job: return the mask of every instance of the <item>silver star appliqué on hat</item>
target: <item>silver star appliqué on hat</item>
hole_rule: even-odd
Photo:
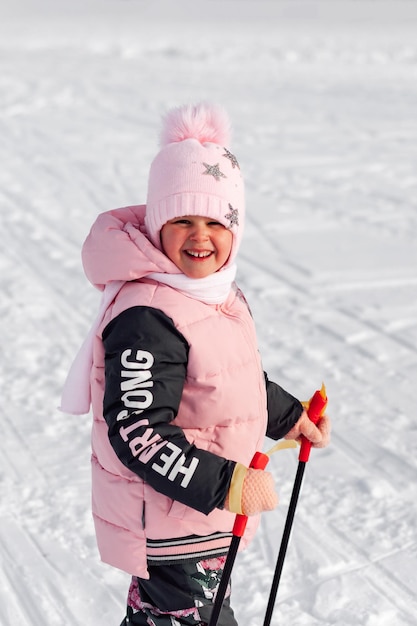
[[[235,155],[231,153],[228,149],[224,147],[225,152],[226,153],[221,156],[225,157],[230,160],[230,161],[234,170],[235,166],[236,167],[240,170],[240,166],[238,161]]]
[[[210,175],[214,177],[216,181],[219,181],[221,177],[226,179],[226,176],[220,171],[219,164],[211,165],[208,164],[203,162],[203,165],[206,167],[206,171],[202,173],[205,175]]]
[[[227,228],[231,229],[234,225],[239,226],[239,220],[238,209],[233,208],[231,204],[229,202],[229,205],[230,213],[226,214],[224,217],[230,221],[229,227]]]

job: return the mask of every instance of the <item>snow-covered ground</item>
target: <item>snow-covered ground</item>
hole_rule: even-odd
[[[129,577],[98,562],[90,511],[89,462],[89,417],[69,417],[56,410],[66,371],[95,313],[99,297],[83,277],[79,248],[99,211],[144,201],[148,166],[157,149],[160,115],[173,105],[204,99],[223,103],[234,121],[234,146],[247,180],[248,224],[239,267],[239,281],[249,299],[257,323],[264,364],[271,377],[303,399],[326,381],[334,427],[331,448],[311,452],[274,613],[273,625],[316,626],[412,626],[417,624],[417,445],[415,412],[417,383],[417,2],[278,0],[0,0],[0,209],[2,244],[0,249],[1,321],[0,555],[0,626],[117,626],[122,618]],[[237,559],[233,576],[235,610],[242,626],[261,626],[297,464],[295,450],[275,454],[270,464],[281,495],[281,507],[265,516],[253,545]]]

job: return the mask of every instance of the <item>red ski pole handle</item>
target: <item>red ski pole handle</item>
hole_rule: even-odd
[[[254,455],[250,464],[250,468],[263,470],[267,465],[269,461],[269,456],[261,452],[256,452]],[[237,514],[235,520],[233,528],[233,535],[237,537],[242,537],[244,533],[246,526],[248,517],[242,514]]]
[[[323,383],[321,390],[317,390],[312,397],[307,408],[307,414],[310,420],[315,424],[319,422],[325,411],[328,401],[325,387]],[[308,462],[312,443],[303,436],[302,435],[301,443],[301,447],[299,455],[299,461],[304,462]]]

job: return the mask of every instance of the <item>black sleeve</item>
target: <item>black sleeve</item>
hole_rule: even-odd
[[[187,440],[182,429],[172,423],[178,411],[187,370],[189,346],[185,338],[175,327],[171,319],[158,309],[138,306],[128,309],[120,314],[107,325],[102,336],[105,352],[105,378],[104,417],[108,425],[108,433],[111,445],[123,464],[143,479],[156,490],[195,509],[207,514],[217,507],[222,509],[229,486],[235,463],[196,447]]]
[[[304,410],[301,403],[294,397],[277,384],[269,380],[265,372],[265,379],[267,391],[267,401],[268,417],[267,436],[275,440],[282,438],[288,433],[298,420]]]

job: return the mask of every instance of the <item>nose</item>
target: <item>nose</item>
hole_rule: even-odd
[[[209,238],[209,234],[208,227],[203,223],[199,223],[194,226],[190,234],[190,239],[193,241],[197,242],[201,241],[205,241]]]

